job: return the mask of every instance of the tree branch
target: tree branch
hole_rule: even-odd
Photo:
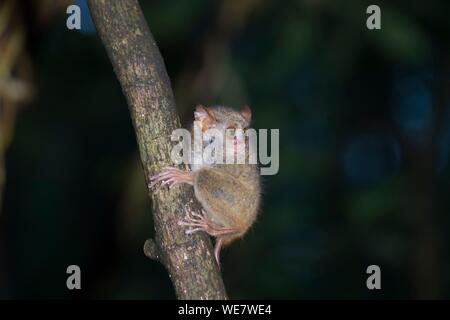
[[[149,175],[171,165],[170,152],[171,148],[170,137],[173,130],[180,127],[180,122],[175,110],[175,101],[163,60],[142,13],[137,0],[117,0],[113,1],[89,0],[90,11],[100,37],[106,49],[127,100],[139,147],[141,159],[147,181]],[[163,189],[157,193],[149,193],[152,199],[155,230],[155,240],[146,241],[145,252],[148,256],[156,258],[164,264],[175,288],[178,299],[227,299],[221,276],[213,257],[210,239],[204,234],[186,235],[181,227],[176,224],[185,214],[185,209],[199,210],[199,206],[194,197],[192,189],[186,186],[179,186],[168,191]]]

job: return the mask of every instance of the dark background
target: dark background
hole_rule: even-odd
[[[190,121],[195,104],[222,104],[238,107],[248,103],[253,110],[255,128],[280,128],[280,169],[277,175],[264,177],[263,204],[258,222],[244,238],[223,251],[223,275],[230,298],[281,298],[298,299],[321,298],[353,299],[366,298],[450,298],[449,209],[450,104],[449,89],[450,73],[450,3],[446,1],[351,1],[313,0],[295,1],[243,0],[238,1],[178,0],[140,1],[150,27],[164,57],[183,122]],[[151,211],[134,135],[125,99],[83,1],[77,1],[83,12],[81,32],[66,29],[65,6],[45,24],[36,24],[37,1],[19,1],[27,31],[27,48],[33,70],[34,98],[20,110],[5,161],[6,180],[0,216],[0,298],[88,298],[163,299],[176,297],[163,266],[143,256],[143,241],[153,235]],[[66,268],[73,263],[82,269],[82,291],[66,290]],[[366,8],[370,3],[381,6],[382,30],[368,31]],[[380,265],[382,290],[368,291],[366,268],[372,264]]]

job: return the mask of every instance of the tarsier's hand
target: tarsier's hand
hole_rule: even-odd
[[[150,190],[157,191],[162,187],[166,185],[170,188],[169,189],[178,184],[183,183],[187,183],[192,185],[194,181],[193,177],[192,172],[172,167],[165,167],[161,172],[154,175],[150,177],[149,182],[150,180],[149,186],[148,186]]]

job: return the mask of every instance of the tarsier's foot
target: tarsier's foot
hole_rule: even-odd
[[[202,209],[200,214],[194,212],[189,210],[185,211],[187,212],[185,219],[178,222],[179,225],[189,227],[186,231],[186,234],[191,234],[199,231],[203,231],[209,234],[209,235],[217,237],[218,236],[235,232],[233,228],[224,227],[219,225],[212,221],[207,217],[206,212]]]
[[[182,170],[172,167],[165,167],[161,172],[150,177],[149,189],[155,191],[164,186],[168,185],[169,189],[178,184],[183,183],[193,184],[194,179],[192,173],[189,171]]]
[[[220,226],[212,221],[207,217],[206,213],[202,208],[201,214],[196,213],[188,210],[185,219],[178,222],[179,225],[188,227],[185,234],[191,234],[199,231],[203,231],[216,238],[215,248],[214,252],[215,258],[220,269],[220,252],[223,241],[222,235],[231,234],[236,232],[236,230],[232,228]]]

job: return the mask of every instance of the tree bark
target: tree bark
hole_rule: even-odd
[[[137,138],[141,159],[147,182],[149,175],[159,171],[164,167],[173,165],[170,158],[171,143],[170,137],[173,130],[180,127],[180,122],[176,113],[175,102],[168,75],[162,58],[140,8],[137,0],[117,0],[113,1],[97,0],[89,0],[90,11],[100,37],[105,47],[126,98]],[[220,272],[213,258],[211,242],[207,235],[202,233],[187,236],[184,229],[176,224],[185,214],[186,209],[199,210],[199,205],[195,199],[192,189],[182,184],[169,190],[163,188],[157,193],[148,192],[152,202],[155,231],[155,240],[147,240],[143,248],[147,256],[159,260],[167,269],[178,299],[223,299],[227,298]]]

